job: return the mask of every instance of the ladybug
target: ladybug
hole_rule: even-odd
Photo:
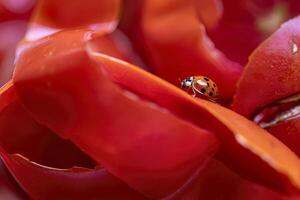
[[[188,92],[190,92],[191,89],[193,93],[192,95],[195,97],[197,97],[199,96],[205,99],[215,102],[218,96],[218,90],[217,86],[212,80],[207,77],[203,76],[192,76],[188,77],[182,81],[181,82],[181,88]]]

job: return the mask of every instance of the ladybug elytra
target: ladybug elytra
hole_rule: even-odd
[[[188,92],[190,92],[191,89],[193,93],[192,95],[195,97],[201,97],[215,102],[218,96],[218,90],[217,86],[212,80],[207,77],[203,76],[191,76],[189,77],[188,77],[182,81],[181,82],[181,88]]]

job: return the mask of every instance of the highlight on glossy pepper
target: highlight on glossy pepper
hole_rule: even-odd
[[[95,200],[218,200],[295,200],[300,198],[300,64],[300,2],[293,0],[242,0],[238,1],[224,0],[91,0],[61,1],[45,0],[5,0],[0,3],[0,199],[35,200]]]

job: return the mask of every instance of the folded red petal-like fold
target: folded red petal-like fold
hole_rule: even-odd
[[[41,164],[52,167],[63,168],[69,168],[75,165],[78,166],[87,167],[94,166],[94,162],[78,149],[71,143],[60,139],[51,131],[38,123],[27,113],[15,94],[13,87],[9,82],[4,88],[4,90],[1,94],[1,106],[6,106],[1,109],[0,118],[0,146],[8,153],[12,154],[17,153],[21,154],[29,159]]]
[[[100,1],[94,0],[84,1],[80,0],[75,2],[66,0],[59,1],[43,0],[39,0],[34,10],[29,26],[27,30],[26,35],[23,40],[23,43],[34,41],[60,31],[64,30],[77,29],[96,30],[102,35],[105,33],[109,33],[113,32],[118,24],[118,18],[120,10],[121,0],[108,0]]]
[[[205,3],[189,0],[170,0],[166,1],[154,0],[137,1],[133,0],[126,3],[120,27],[127,33],[146,61],[153,69],[154,73],[178,86],[180,81],[187,76],[198,75],[203,75],[212,78],[218,85],[222,99],[230,99],[235,91],[235,84],[239,77],[242,68],[239,64],[231,61],[224,56],[222,52],[215,48],[212,42],[207,35],[205,27],[203,23],[211,25],[216,24],[221,12],[221,3],[215,0],[211,0]],[[202,11],[198,6],[206,7],[215,11],[210,15],[215,15],[213,22],[208,21],[207,16],[209,16],[208,12]],[[203,22],[199,19],[203,19]]]
[[[121,2],[120,0],[106,1],[99,1],[95,0],[89,1],[81,1],[71,2],[67,0],[56,2],[57,1],[42,0],[38,2],[36,7],[25,36],[23,39],[21,44],[18,49],[17,54],[25,48],[32,42],[61,31],[69,32],[68,36],[74,34],[78,31],[81,32],[93,30],[93,44],[91,47],[94,51],[98,51],[117,58],[145,67],[144,63],[138,56],[132,47],[131,43],[125,34],[121,31],[117,29],[119,19]]]
[[[33,199],[43,199],[48,200],[55,199],[59,200],[70,199],[78,200],[87,199],[102,199],[113,200],[117,199],[132,200],[145,200],[147,199],[130,188],[124,183],[110,174],[104,168],[94,169],[79,168],[63,169],[50,168],[30,161],[27,159],[19,155],[10,155],[3,153],[1,153],[6,165],[27,194]]]
[[[100,167],[95,168],[92,161],[72,144],[68,141],[61,140],[46,128],[34,121],[20,103],[18,98],[11,83],[9,83],[1,90],[0,103],[0,137],[1,145],[0,156],[11,173],[22,188],[32,199],[85,199],[119,199],[142,200],[147,199],[130,188],[124,183]],[[80,167],[72,167],[74,166],[82,166]]]

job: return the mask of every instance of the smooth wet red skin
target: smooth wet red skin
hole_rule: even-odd
[[[88,161],[87,156],[84,157],[81,152],[77,150],[67,141],[63,141],[35,122],[18,102],[18,98],[15,94],[13,86],[10,85],[1,92],[0,101],[0,114],[1,122],[0,126],[1,150],[0,152],[1,158],[19,184],[28,195],[33,199],[50,199],[76,199],[80,200],[85,198],[92,199],[104,199],[113,200],[117,199],[140,200],[146,200],[144,197],[130,188],[124,183],[110,174],[104,169],[99,167],[95,169],[79,168],[71,168],[74,166],[85,166],[89,167],[94,165]],[[11,153],[17,153],[27,157],[25,158]]]
[[[131,40],[147,63],[153,70],[155,74],[179,87],[180,81],[188,76],[197,75],[203,75],[212,78],[217,84],[219,88],[222,100],[226,100],[231,99],[235,91],[235,86],[241,72],[242,68],[239,64],[232,62],[224,57],[221,52],[215,49],[206,34],[205,27],[200,20],[196,8],[196,1],[176,0],[161,1],[159,0],[148,0],[140,1],[130,0],[124,6],[124,13],[121,19],[123,20],[120,26],[129,36]]]
[[[40,0],[35,10],[34,18],[33,18],[32,22],[51,27],[58,28],[71,28],[85,26],[89,26],[95,24],[100,24],[111,23],[117,19],[119,13],[119,9],[121,1],[119,0],[81,0],[74,1],[64,0],[57,1],[47,0]]]
[[[275,191],[269,189],[257,184],[255,184],[244,179],[243,179],[233,171],[226,167],[219,161],[212,159],[205,167],[202,171],[200,175],[193,181],[191,185],[175,194],[170,198],[172,200],[193,199],[217,200],[215,199],[246,200],[295,200],[300,199],[300,197],[295,196],[291,197]]]
[[[48,38],[46,37],[41,40],[44,47],[41,53],[40,50],[35,48],[35,42],[38,43],[38,41],[30,41],[32,42],[25,41],[19,45],[18,50],[19,54],[21,55],[28,50],[32,51],[32,54],[38,54],[44,58],[46,58],[56,54],[58,52],[60,52],[65,49],[83,48],[89,41],[90,43],[89,48],[96,52],[102,53],[124,60],[131,60],[131,51],[124,51],[118,48],[118,43],[120,39],[117,32],[111,34],[107,34],[101,30],[98,32],[92,32],[85,29],[78,29],[74,30],[66,30],[62,32],[55,34],[55,42],[53,42],[53,36],[49,35]],[[37,62],[41,65],[43,64],[42,59],[35,59],[34,55],[32,55],[27,59]]]
[[[249,61],[238,84],[237,92],[232,106],[235,111],[249,118],[253,117],[255,112],[271,103],[294,94],[299,93],[300,89],[299,79],[300,73],[300,52],[294,53],[292,51],[292,46],[293,42],[300,47],[300,29],[298,25],[300,22],[300,17],[296,17],[286,23],[277,31],[257,48],[251,56]]]

